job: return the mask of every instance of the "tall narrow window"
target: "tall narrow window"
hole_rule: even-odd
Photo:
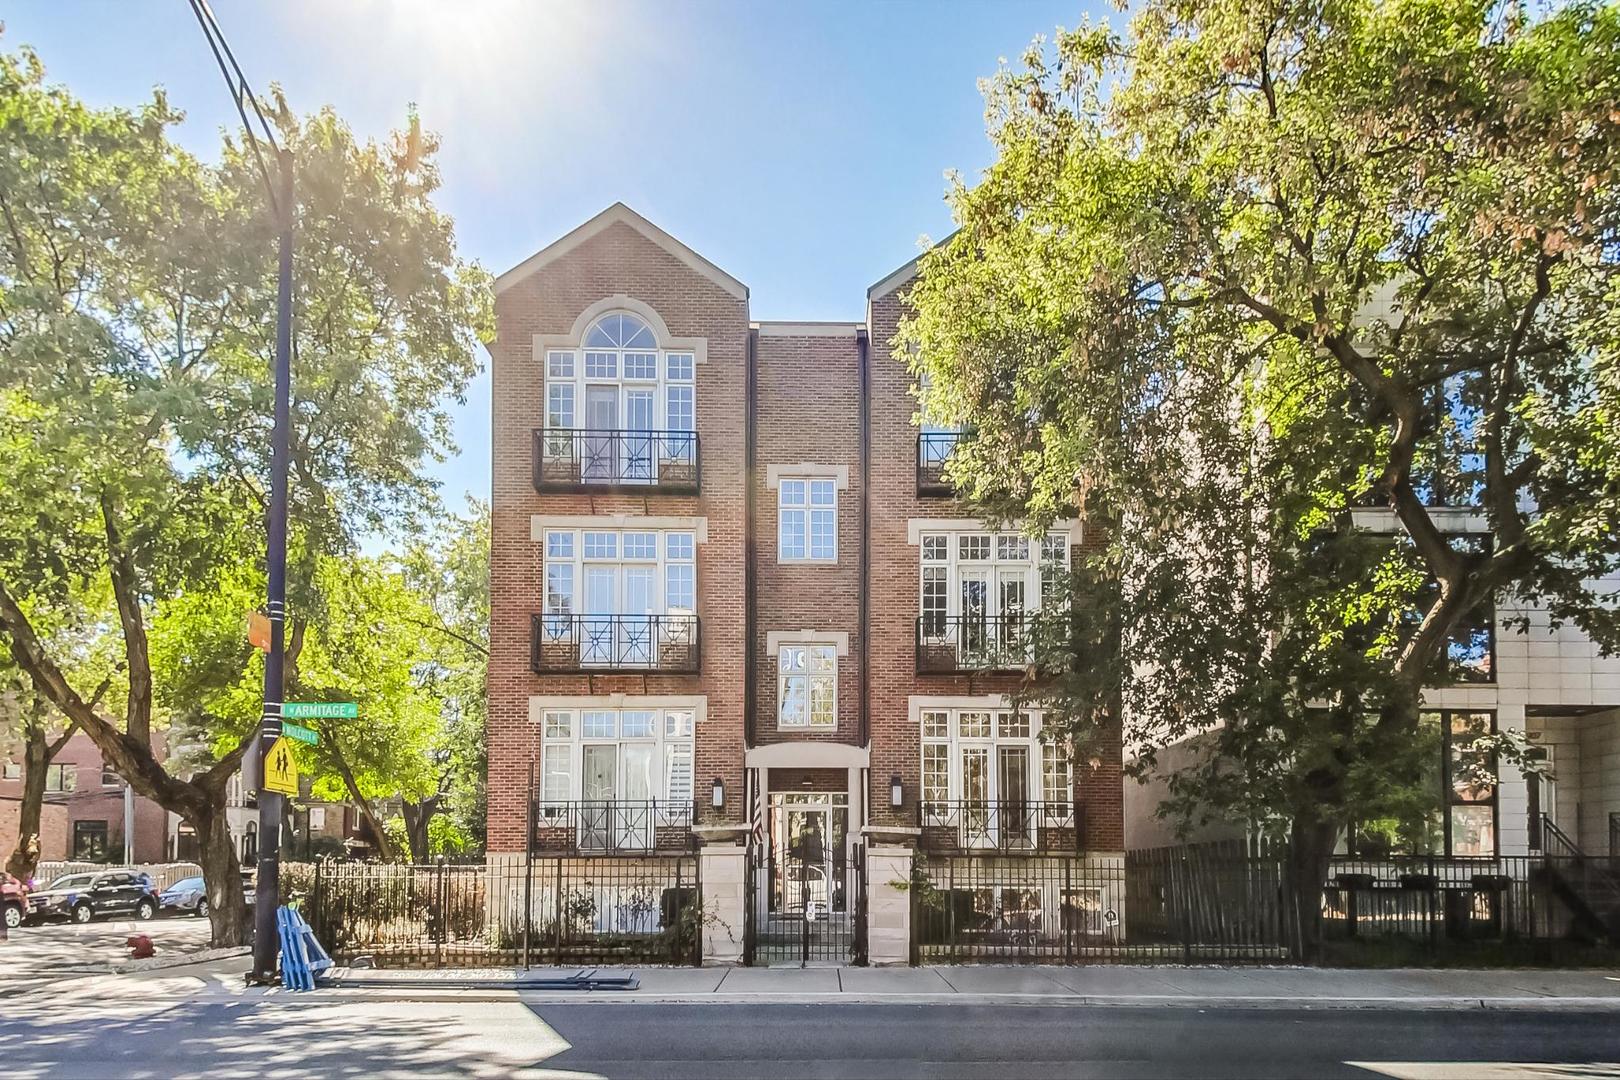
[[[836,726],[836,690],[837,672],[836,645],[787,645],[779,650],[779,725],[784,728],[832,728]]]
[[[779,485],[779,559],[786,561],[814,561],[831,562],[837,559],[836,484],[834,478],[783,478]]]

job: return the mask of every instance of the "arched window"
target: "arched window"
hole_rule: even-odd
[[[653,330],[640,316],[627,312],[610,312],[597,319],[584,333],[578,349],[552,348],[546,354],[546,418],[541,479],[566,484],[696,486],[695,355],[690,350],[662,348]]]
[[[630,349],[655,350],[657,346],[652,332],[639,317],[629,314],[609,314],[598,320],[586,334],[584,344],[587,349]]]

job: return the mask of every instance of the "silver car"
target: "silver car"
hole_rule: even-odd
[[[209,908],[204,882],[202,876],[193,876],[176,881],[160,894],[160,909],[162,914],[178,914],[187,913],[206,918]]]

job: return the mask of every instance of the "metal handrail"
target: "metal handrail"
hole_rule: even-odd
[[[534,851],[597,854],[643,854],[651,852],[689,851],[697,848],[693,827],[697,812],[696,800],[536,800],[533,809],[534,833],[530,840]]]
[[[967,671],[1017,671],[1033,663],[1033,612],[1011,615],[957,615],[925,614],[916,619],[916,671],[920,674],[937,674]]]
[[[922,495],[951,495],[954,489],[944,473],[945,463],[964,436],[961,432],[928,432],[918,431],[916,443],[916,466],[917,494]]]
[[[1024,799],[974,800],[949,800],[923,799],[918,805],[918,825],[921,831],[921,846],[934,850],[1054,850],[1061,846],[1081,850],[1079,806],[1073,802]]]
[[[1546,812],[1541,813],[1542,849],[1544,854],[1584,861],[1587,857],[1585,853],[1574,840],[1557,825]]]
[[[533,430],[533,482],[537,491],[577,491],[625,488],[695,494],[700,490],[701,448],[697,432],[685,430],[541,428]]]
[[[699,616],[687,614],[589,614],[551,613],[531,615],[531,670],[538,674],[586,673],[596,671],[630,671],[678,674],[699,674],[701,663],[701,628]]]

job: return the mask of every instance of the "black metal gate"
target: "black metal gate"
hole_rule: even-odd
[[[841,851],[826,851],[818,848],[775,850],[767,843],[751,843],[747,860],[747,888],[748,906],[745,933],[745,962],[754,966],[858,965],[866,963],[866,893],[864,845],[851,843]]]

